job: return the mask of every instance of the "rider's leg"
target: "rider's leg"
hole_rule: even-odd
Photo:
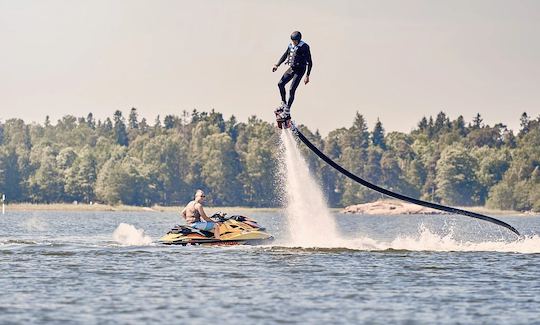
[[[278,87],[280,91],[281,98],[283,103],[286,103],[286,94],[285,85],[293,78],[294,74],[292,70],[293,69],[288,69],[283,75],[280,80],[278,84]]]
[[[220,239],[220,232],[219,227],[220,227],[219,223],[215,223],[214,228],[214,236],[216,239]]]
[[[295,72],[293,76],[289,94],[288,108],[290,109],[293,103],[295,98],[295,94],[297,87],[298,87],[305,72],[305,70],[300,70],[302,71]]]

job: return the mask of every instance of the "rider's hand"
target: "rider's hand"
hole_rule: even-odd
[[[304,82],[306,84],[310,83],[309,82],[309,76],[306,76]]]
[[[276,66],[275,64],[272,69],[272,72],[275,72],[278,68],[277,64]]]

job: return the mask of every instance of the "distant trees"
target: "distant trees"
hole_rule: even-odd
[[[536,211],[540,211],[539,191],[540,186],[540,119],[532,121],[527,121],[520,131],[519,140],[515,149],[510,150],[510,154],[512,159],[506,170],[502,176],[502,180],[494,185],[489,192],[488,205],[495,208],[504,208],[520,210],[527,210],[532,209]],[[525,120],[522,114],[522,122]]]
[[[87,149],[82,149],[80,156],[77,156],[72,165],[71,165],[65,169],[65,183],[64,190],[67,198],[75,201],[88,203],[95,200],[95,195],[94,190],[97,177],[97,162],[95,157],[91,151]]]
[[[53,202],[101,202],[139,205],[184,203],[192,197],[194,189],[201,188],[208,190],[210,203],[221,205],[272,206],[278,204],[275,182],[278,135],[273,126],[253,116],[246,122],[238,122],[234,116],[226,120],[220,112],[183,111],[181,116],[167,115],[162,119],[158,116],[152,125],[140,117],[136,108],[131,108],[126,120],[118,109],[111,118],[96,119],[91,112],[84,117],[65,116],[53,124],[47,116],[43,124],[26,124],[22,119],[10,119],[0,123],[0,194],[5,193],[10,201]],[[452,120],[442,111],[434,117],[422,117],[416,129],[409,133],[393,132],[386,134],[382,122],[377,119],[371,132],[363,115],[357,112],[350,126],[333,130],[325,137],[300,125],[302,132],[328,155],[350,171],[377,184],[410,196],[456,205],[484,204],[496,208],[540,211],[540,118],[534,119],[523,113],[520,117],[520,129],[517,136],[503,124],[487,125],[478,113],[468,125],[462,115]],[[326,165],[302,147],[311,170],[317,177],[331,205],[340,206],[378,199],[380,195],[353,182]]]
[[[476,159],[470,155],[467,149],[463,146],[459,144],[455,144],[445,148],[436,166],[436,195],[444,204],[459,205],[471,205],[479,203],[479,183],[475,173],[478,164]]]
[[[35,172],[29,180],[30,197],[33,202],[44,202],[48,203],[61,201],[64,196],[64,179],[61,170],[58,168],[54,153],[51,148],[48,147],[43,149],[37,160],[35,163],[36,168]]]
[[[20,159],[15,148],[13,147],[0,146],[0,194],[4,194],[11,200],[18,201],[22,201],[26,199],[23,186],[23,180],[19,168],[24,166],[22,159]]]

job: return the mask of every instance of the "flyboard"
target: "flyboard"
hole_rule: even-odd
[[[292,127],[292,123],[290,117],[289,118],[283,119],[276,119],[277,124],[278,128],[283,129],[288,129]]]
[[[290,114],[283,114],[283,106],[280,106],[274,111],[276,119],[277,127],[280,129],[286,129],[291,128],[292,124]]]
[[[398,193],[389,190],[374,184],[350,172],[332,160],[322,152],[305,137],[291,120],[289,115],[288,119],[284,119],[276,113],[277,128],[284,129],[290,128],[293,133],[315,154],[329,165],[345,176],[366,187],[378,192],[391,197],[418,205],[438,210],[470,217],[492,223],[505,228],[520,237],[522,236],[514,227],[498,219],[474,212],[434,203],[417,199]]]

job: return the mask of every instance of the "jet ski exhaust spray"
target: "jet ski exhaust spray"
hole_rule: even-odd
[[[308,164],[302,156],[290,129],[283,129],[281,132],[281,140],[283,149],[280,159],[280,179],[281,183],[283,203],[286,208],[286,214],[289,226],[290,240],[289,244],[293,246],[310,247],[337,247],[341,241],[336,228],[336,224],[332,215],[327,206],[326,201],[319,185],[310,174]]]

